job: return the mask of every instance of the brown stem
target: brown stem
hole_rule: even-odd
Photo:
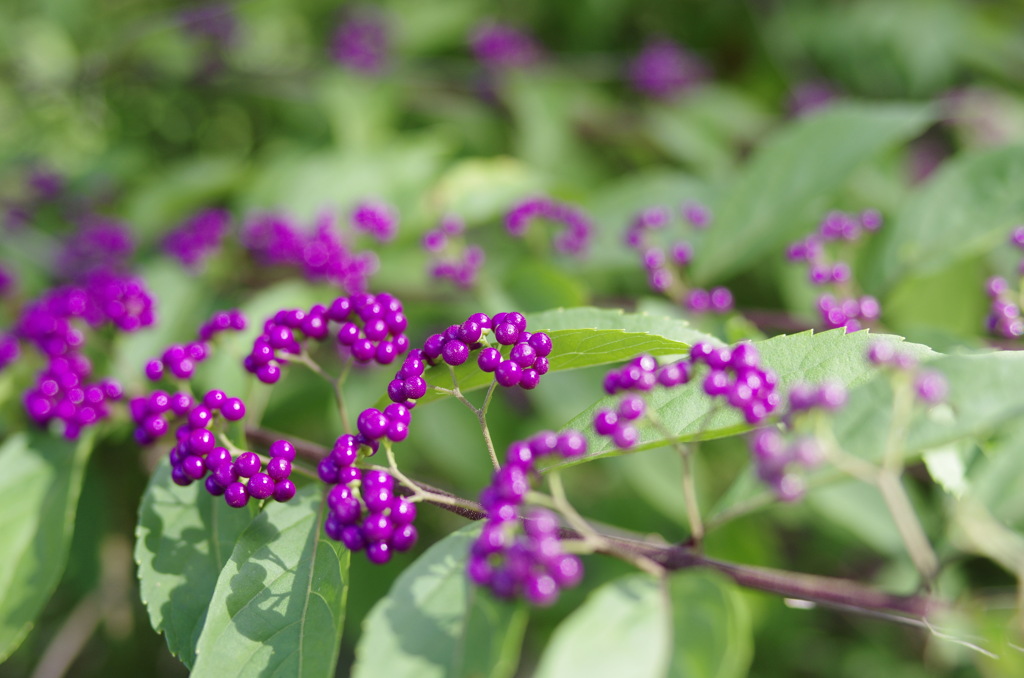
[[[624,536],[602,534],[607,546],[601,552],[611,556],[633,560],[640,555],[671,571],[702,567],[717,571],[731,578],[740,586],[791,598],[805,600],[828,606],[867,611],[886,611],[919,618],[925,617],[944,606],[939,600],[927,595],[904,596],[889,594],[851,580],[727,562],[708,557],[686,544],[667,544],[645,541],[639,536],[623,531]],[[426,502],[472,521],[487,519],[483,506],[461,498],[460,503],[476,507],[472,508],[439,502]],[[298,454],[317,462],[329,452],[326,448],[288,436]],[[282,436],[263,429],[253,429],[246,432],[250,439],[268,444]],[[454,494],[418,481],[413,481],[420,489],[448,497],[459,498]],[[582,535],[570,528],[562,528],[559,535],[565,539],[582,539]],[[398,493],[405,495],[413,494],[413,490],[399,484]]]

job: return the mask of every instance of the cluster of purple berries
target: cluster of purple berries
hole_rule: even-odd
[[[412,349],[404,360],[400,369],[396,372],[395,377],[388,385],[387,392],[390,399],[395,403],[401,403],[411,408],[417,399],[421,398],[426,394],[427,383],[423,377],[425,366],[421,349]]]
[[[76,439],[84,427],[97,423],[109,415],[107,401],[120,399],[122,392],[120,385],[112,381],[86,383],[92,372],[91,363],[83,353],[86,336],[73,322],[76,318],[84,320],[91,328],[110,323],[125,331],[132,331],[154,323],[152,300],[139,281],[99,270],[87,276],[82,284],[57,287],[24,308],[16,324],[13,337],[32,342],[48,360],[48,365],[37,375],[36,384],[24,394],[25,409],[31,419],[43,427],[56,419],[63,423],[65,438]],[[18,354],[18,344],[11,336],[4,342],[4,354],[10,363]]]
[[[839,211],[830,211],[820,223],[817,232],[791,245],[786,252],[788,260],[794,262],[804,261],[808,266],[808,279],[815,285],[832,287],[837,294],[823,293],[819,299],[818,307],[823,321],[828,328],[845,327],[848,333],[862,329],[863,323],[878,319],[880,313],[880,305],[874,297],[864,295],[857,298],[849,289],[852,283],[851,269],[848,262],[829,256],[828,245],[835,242],[837,246],[856,241],[865,233],[878,230],[882,224],[882,217],[877,210],[864,210],[858,216]]]
[[[481,492],[480,500],[488,518],[471,548],[467,568],[469,578],[478,585],[487,587],[499,598],[525,597],[533,605],[551,605],[557,598],[560,590],[575,586],[582,579],[582,564],[576,556],[564,552],[559,537],[559,525],[557,517],[549,511],[535,508],[523,515],[522,506],[530,489],[531,476],[536,476],[535,463],[549,454],[575,459],[586,453],[586,439],[580,432],[570,430],[562,433],[542,432],[525,441],[515,442],[507,450],[505,466],[495,472],[491,484]]]
[[[550,369],[549,357],[553,347],[550,336],[542,332],[532,333],[527,331],[527,322],[522,313],[513,312],[495,314],[492,318],[482,313],[472,314],[463,324],[449,326],[444,333],[431,335],[424,344],[422,356],[431,363],[439,359],[452,366],[461,365],[468,360],[472,351],[479,349],[477,360],[478,367],[484,372],[494,373],[496,382],[507,389],[516,386],[529,390],[537,387],[541,377]],[[499,345],[511,347],[507,359],[496,346],[485,346],[484,342],[491,336]]]
[[[220,332],[230,330],[243,330],[246,326],[246,319],[238,309],[233,310],[216,312],[200,329],[197,340],[188,344],[173,344],[165,350],[160,358],[150,360],[145,367],[145,373],[148,379],[158,382],[167,372],[179,379],[191,379],[197,365],[208,357],[210,349],[208,342]]]
[[[163,248],[166,253],[178,259],[184,267],[193,271],[199,268],[207,258],[219,248],[230,227],[231,215],[226,209],[205,209],[188,218],[185,222],[167,234],[163,241]]]
[[[414,523],[417,513],[416,507],[413,502],[397,494],[394,479],[388,472],[377,470],[361,470],[352,465],[358,457],[358,444],[351,435],[340,437],[328,458],[334,460],[339,469],[337,480],[327,495],[327,504],[330,511],[324,526],[325,533],[332,539],[340,542],[351,551],[365,550],[368,560],[375,564],[386,564],[395,552],[403,552],[413,547],[418,536]]]
[[[370,76],[380,74],[387,65],[390,49],[390,39],[387,26],[382,15],[364,10],[354,14],[337,27],[330,48],[331,57],[339,64],[358,73]]]
[[[790,441],[776,428],[762,428],[754,431],[748,437],[749,448],[753,457],[758,477],[773,490],[778,498],[783,501],[796,501],[804,495],[805,485],[801,475],[793,470],[794,466],[810,469],[820,463],[822,456],[820,447],[815,439],[809,436],[800,436]]]
[[[695,86],[706,79],[708,70],[704,62],[692,53],[670,40],[661,40],[647,44],[629,65],[628,74],[630,82],[635,90],[652,98],[665,100],[673,98]]]
[[[996,276],[989,279],[986,284],[986,291],[991,301],[989,312],[986,321],[986,327],[989,332],[1006,338],[1012,339],[1024,335],[1024,320],[1021,316],[1021,308],[1007,280],[1002,277]]]
[[[1007,279],[999,276],[989,278],[986,284],[986,291],[991,301],[989,313],[986,319],[986,329],[991,333],[1009,339],[1014,339],[1024,335],[1024,320],[1021,316],[1021,308],[1020,295],[1012,289]],[[1012,230],[1009,240],[1011,244],[1019,249],[1024,249],[1024,226],[1018,226]],[[1018,265],[1018,283],[1024,272],[1024,259]]]
[[[620,369],[610,370],[605,376],[603,388],[610,395],[622,392],[628,393],[619,402],[615,409],[600,409],[594,415],[594,429],[598,435],[610,437],[617,448],[628,449],[638,441],[638,432],[634,422],[646,413],[646,402],[639,393],[651,391],[655,386],[670,388],[689,382],[690,376],[690,364],[684,360],[660,367],[651,355],[642,355],[635,358]]]
[[[423,237],[422,242],[423,248],[434,257],[429,272],[434,279],[450,279],[456,286],[466,289],[472,287],[485,260],[483,249],[476,245],[466,246],[463,236],[465,229],[464,222],[451,214],[442,219],[438,227],[429,231]]]
[[[578,255],[583,254],[588,246],[593,227],[588,218],[579,210],[567,204],[543,197],[528,198],[518,203],[506,214],[505,223],[508,233],[515,237],[523,237],[528,227],[534,220],[543,219],[563,225],[564,230],[555,237],[554,242],[555,249],[560,253]]]
[[[234,460],[228,448],[216,446],[216,436],[210,428],[218,415],[229,421],[236,421],[245,416],[245,405],[238,398],[229,398],[223,391],[211,390],[183,415],[185,423],[178,428],[176,434],[178,442],[169,453],[173,482],[184,486],[205,478],[205,488],[212,496],[224,496],[226,503],[233,508],[243,508],[251,498],[262,500],[270,498],[283,502],[290,500],[296,494],[296,487],[289,478],[295,456],[294,446],[286,440],[277,440],[269,446],[269,458],[264,470],[262,458],[253,452],[240,452]]]
[[[260,381],[270,384],[278,382],[281,375],[280,364],[288,361],[282,354],[298,355],[303,350],[300,341],[303,337],[321,342],[331,334],[330,322],[337,324],[337,343],[359,363],[377,362],[382,365],[389,364],[408,350],[409,342],[404,332],[407,325],[401,302],[395,297],[386,293],[377,294],[359,293],[348,297],[335,298],[330,307],[315,304],[307,313],[299,309],[282,310],[266,321],[263,332],[254,342],[252,350],[243,363],[246,370],[256,375]]]
[[[382,243],[391,241],[397,233],[398,225],[398,212],[394,207],[380,202],[365,201],[356,205],[350,216],[353,227],[357,232],[367,233]]]
[[[64,356],[52,356],[47,367],[38,374],[36,384],[24,394],[25,409],[30,418],[41,426],[47,426],[53,419],[63,423],[63,435],[68,439],[76,439],[84,428],[105,419],[109,414],[108,402],[119,400],[123,394],[121,386],[113,380],[104,380],[98,383],[86,383],[93,370],[89,361],[83,354],[72,352]]]
[[[337,284],[349,293],[362,292],[367,289],[367,279],[378,269],[379,261],[373,252],[358,253],[349,250],[335,233],[334,218],[328,214],[320,215],[312,233],[306,233],[288,217],[277,214],[261,214],[248,220],[240,233],[242,242],[258,261],[271,265],[281,265],[301,268],[309,279],[328,281]]]
[[[642,210],[632,219],[626,231],[625,244],[639,252],[651,289],[677,299],[690,311],[701,313],[706,312],[725,313],[733,309],[733,295],[726,287],[717,287],[707,290],[700,288],[685,289],[680,283],[686,268],[692,261],[694,252],[692,244],[684,240],[676,241],[667,249],[650,244],[648,240],[648,232],[665,228],[671,221],[671,213],[666,207],[657,206]],[[702,205],[691,202],[683,205],[681,212],[685,221],[694,229],[705,229],[711,220],[710,211]]]
[[[755,347],[749,343],[741,343],[731,348],[717,347],[702,342],[692,345],[689,359],[693,373],[701,363],[709,368],[702,385],[705,393],[713,397],[724,397],[729,405],[741,411],[749,424],[761,423],[778,408],[781,398],[776,388],[778,382],[775,373],[760,366],[760,357]]]
[[[57,252],[54,264],[55,271],[61,278],[77,280],[96,272],[113,272],[124,268],[124,263],[134,252],[135,244],[130,231],[125,224],[108,218],[95,215],[90,215],[79,220],[78,231],[70,236]]]
[[[469,40],[471,49],[476,59],[484,65],[495,69],[528,67],[540,60],[541,50],[531,36],[513,27],[497,23],[488,23],[477,26],[473,31]]]
[[[944,401],[949,391],[948,383],[944,375],[934,370],[920,369],[918,362],[912,356],[897,352],[891,344],[883,342],[875,342],[868,348],[867,358],[869,362],[878,366],[892,368],[913,374],[915,392],[918,400],[930,405]]]
[[[764,428],[753,431],[748,437],[748,443],[759,478],[772,488],[778,498],[784,501],[794,501],[803,496],[804,483],[800,474],[794,471],[793,466],[809,470],[821,462],[822,454],[820,446],[812,436],[785,436],[778,428]],[[789,408],[782,421],[789,429],[793,429],[797,418],[814,410],[834,412],[846,404],[847,392],[840,384],[825,383],[820,385],[795,384],[789,394]]]
[[[384,438],[392,442],[401,442],[407,437],[411,418],[411,412],[408,405],[400,403],[391,403],[381,411],[375,408],[369,408],[361,412],[357,419],[357,429],[360,433],[356,437],[357,441],[370,446],[372,450],[376,450],[377,441]]]

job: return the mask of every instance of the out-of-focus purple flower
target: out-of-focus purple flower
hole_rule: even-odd
[[[35,167],[29,172],[27,183],[35,198],[40,201],[47,201],[55,199],[63,192],[65,186],[65,182],[62,176],[56,172],[43,167]]]
[[[707,77],[707,68],[697,56],[672,41],[660,40],[648,44],[633,60],[629,66],[629,79],[634,89],[650,97],[660,99],[670,99],[692,88]]]
[[[367,75],[377,75],[384,71],[388,63],[390,48],[390,41],[387,25],[382,16],[376,13],[364,11],[351,16],[338,27],[334,35],[330,49],[332,57],[341,65],[354,71]]]
[[[370,234],[380,242],[387,242],[393,239],[397,232],[398,222],[398,214],[396,208],[381,202],[366,201],[356,205],[351,214],[351,222],[355,230]]]
[[[265,213],[254,216],[247,221],[241,232],[242,245],[247,249],[260,261],[267,264],[287,264],[301,261],[304,247],[304,236],[295,222],[287,216],[274,213]]]
[[[18,358],[20,351],[19,345],[17,339],[13,334],[5,334],[0,335],[0,370],[4,369],[11,363]]]
[[[195,271],[220,245],[229,228],[231,219],[230,213],[221,209],[205,209],[193,215],[166,236],[163,245],[164,251],[180,260],[184,267]]]
[[[6,266],[0,265],[0,297],[6,297],[12,292],[16,282],[16,279],[14,275]]]
[[[181,10],[178,15],[178,21],[184,31],[191,35],[225,45],[230,43],[235,39],[237,28],[237,21],[232,6],[228,3],[214,3]]]
[[[302,269],[307,277],[314,280],[326,280],[337,284],[350,293],[366,291],[367,279],[378,269],[379,261],[373,252],[354,252],[349,250],[336,232],[336,222],[331,214],[323,214],[318,220],[312,233],[308,233],[298,227],[291,219],[279,214],[263,214],[250,219],[242,230],[242,242],[257,260],[267,264],[293,266]]]
[[[125,268],[125,263],[134,251],[135,243],[127,226],[117,221],[99,216],[90,216],[83,220],[78,231],[68,239],[55,258],[56,272],[62,277],[74,280],[99,270],[120,270]]]
[[[526,199],[517,204],[505,215],[506,230],[515,237],[522,237],[530,223],[535,219],[542,218],[562,224],[566,228],[554,238],[555,249],[564,254],[583,254],[589,242],[592,226],[587,216],[575,207],[546,198],[545,197]]]
[[[822,81],[807,81],[796,85],[790,93],[789,110],[792,116],[801,116],[826,107],[834,102],[839,96],[839,92],[831,85]]]
[[[465,223],[457,215],[446,215],[441,220],[438,226],[424,234],[421,245],[431,256],[432,261],[428,268],[431,276],[436,279],[448,279],[461,288],[470,288],[475,284],[478,273],[485,260],[484,250],[476,245],[466,245],[464,236],[465,230]]]
[[[477,60],[488,67],[497,68],[509,68],[526,67],[537,63],[541,56],[541,51],[534,39],[529,35],[513,27],[498,23],[489,22],[478,26],[472,31],[469,42],[473,53]]]

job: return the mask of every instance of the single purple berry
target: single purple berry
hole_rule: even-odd
[[[270,460],[267,465],[267,475],[275,481],[279,481],[288,478],[291,472],[291,463],[288,459],[280,457],[275,457]]]
[[[396,527],[389,540],[389,543],[394,550],[401,552],[407,551],[413,547],[417,541],[418,535],[416,528],[411,524],[403,524]]]
[[[252,452],[244,452],[238,456],[234,463],[234,471],[241,477],[247,478],[251,477],[259,471],[261,467],[261,462],[258,456]]]
[[[251,477],[246,485],[249,495],[260,500],[268,498],[272,495],[275,487],[275,482],[270,476],[264,473],[256,473]]]
[[[522,368],[517,364],[510,360],[502,360],[495,370],[495,379],[499,385],[506,387],[511,387],[517,385],[520,381],[522,377]]]
[[[233,482],[225,488],[224,497],[227,504],[234,508],[242,508],[248,503],[250,495],[243,484],[239,482]]]
[[[493,347],[486,347],[481,350],[478,356],[478,367],[485,372],[494,372],[503,359],[499,350]]]
[[[287,502],[295,496],[297,488],[291,480],[286,478],[275,483],[274,491],[272,497],[279,502]]]
[[[369,408],[361,412],[357,420],[357,429],[366,437],[372,439],[378,439],[384,436],[388,428],[388,420],[380,411],[374,408]]]
[[[238,398],[227,398],[221,406],[221,414],[227,421],[237,421],[241,419],[245,416],[246,409],[242,400]]]
[[[455,366],[463,364],[467,359],[469,354],[469,350],[466,344],[456,339],[450,340],[442,347],[442,357],[445,362],[450,365]]]
[[[188,425],[194,429],[207,427],[211,423],[213,416],[209,408],[202,405],[199,405],[190,412],[188,418]]]

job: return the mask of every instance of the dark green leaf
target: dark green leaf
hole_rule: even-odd
[[[322,677],[334,675],[340,643],[347,594],[349,552],[323,532],[324,505],[321,484],[314,483],[302,488],[289,503],[269,502],[239,538],[228,562],[220,573],[196,649],[196,662],[192,676],[218,678],[268,676]]]
[[[522,638],[527,618],[526,607],[499,602],[467,580],[465,569],[469,549],[481,525],[469,525],[450,535],[430,548],[400,575],[385,598],[381,599],[366,618],[353,669],[353,678],[454,678],[476,676],[499,678],[512,675],[518,664]]]
[[[189,668],[195,662],[195,645],[220,573],[230,556],[236,541],[255,515],[254,505],[241,509],[229,508],[221,497],[212,497],[198,482],[183,488],[174,484],[170,477],[169,465],[165,460],[155,471],[143,496],[136,533],[135,559],[138,564],[141,597],[148,610],[153,628],[165,635],[169,649]]]
[[[45,432],[33,432],[10,436],[0,448],[0,468],[5,469],[0,479],[0,493],[8,499],[0,516],[0,532],[5,547],[0,552],[0,661],[5,660],[19,646],[47,602],[63,573],[74,528],[77,508],[85,467],[93,446],[93,436],[89,433],[76,443],[54,437]]]
[[[798,120],[781,129],[760,147],[732,184],[714,204],[714,221],[691,270],[697,282],[703,283],[738,272],[756,260],[780,255],[784,245],[810,231],[819,215],[830,206],[828,200],[859,165],[886,148],[915,136],[929,123],[933,116],[926,106],[906,104],[835,104],[823,111]]]
[[[674,644],[667,676],[674,678],[740,678],[747,675],[753,655],[753,635],[749,611],[735,584],[723,576],[711,572],[697,571],[686,571],[671,575],[667,581],[671,600]]]

